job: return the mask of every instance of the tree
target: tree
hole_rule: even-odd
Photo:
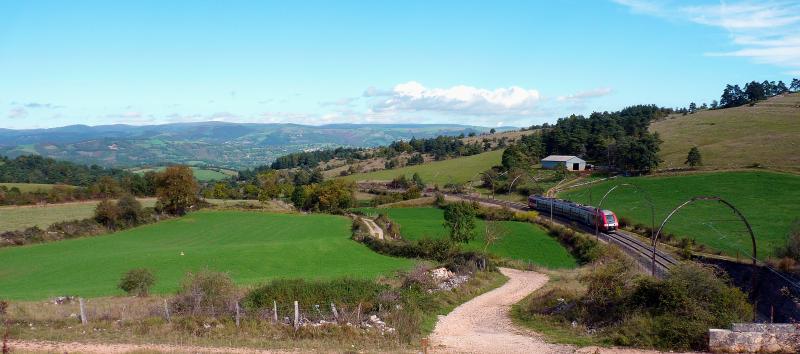
[[[686,164],[693,168],[702,165],[702,158],[699,149],[695,146],[690,149],[687,156],[685,163]]]
[[[110,229],[115,229],[119,219],[119,210],[114,202],[108,199],[105,199],[98,203],[95,209],[94,216],[94,220]]]
[[[131,194],[125,194],[116,202],[117,211],[119,220],[130,226],[138,225],[141,219],[142,211],[141,203]]]
[[[767,96],[767,92],[763,84],[753,81],[749,82],[751,83],[746,84],[744,92],[747,102],[754,103],[760,100],[764,100]]]
[[[690,113],[695,113],[697,110],[697,106],[695,102],[691,102],[689,105],[689,109]]]
[[[796,78],[794,78],[791,83],[790,86],[790,88],[792,92],[796,92],[800,91],[800,79]]]
[[[719,106],[719,104],[717,100],[713,100],[710,105],[710,108],[713,109],[717,109]]]
[[[484,223],[484,247],[483,251],[486,252],[490,246],[498,242],[503,238],[508,235],[509,231],[503,224],[495,220],[486,220]]]
[[[197,201],[198,186],[193,175],[192,169],[186,166],[171,166],[156,175],[156,192],[158,199],[158,207],[162,210],[170,214],[177,215],[184,215],[189,208]]]
[[[415,172],[412,177],[412,180],[419,189],[424,189],[426,186],[425,182],[423,180],[419,174]]]
[[[213,188],[212,194],[213,198],[220,199],[228,199],[230,194],[227,184],[226,184],[222,182],[216,182]]]
[[[491,128],[489,132],[490,134],[494,134],[496,133],[496,129],[495,128]]]
[[[109,176],[103,176],[90,188],[94,196],[105,199],[108,198],[114,198],[118,196],[122,190],[120,186],[115,179]]]
[[[746,103],[746,98],[744,93],[738,85],[727,85],[723,92],[722,96],[721,94],[720,105],[724,108],[735,107]]]
[[[155,284],[155,277],[151,271],[145,268],[136,268],[138,269],[133,269],[125,273],[120,280],[118,287],[129,295],[133,296],[142,297],[148,296],[150,288]]]
[[[470,203],[464,202],[450,203],[445,207],[444,214],[444,226],[448,228],[450,232],[450,240],[455,243],[467,243],[475,237],[474,230],[476,224],[475,219],[475,209]]]
[[[789,90],[786,85],[783,81],[779,81],[777,85],[775,87],[775,95],[787,93]]]

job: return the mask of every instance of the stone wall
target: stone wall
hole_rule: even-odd
[[[730,330],[722,329],[709,329],[709,351],[717,353],[800,353],[800,324],[756,324],[733,324]]]

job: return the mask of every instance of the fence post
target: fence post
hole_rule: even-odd
[[[171,323],[171,318],[167,301],[168,300],[164,299],[164,307],[166,319],[168,323]]]
[[[357,321],[360,325],[361,321],[361,309],[362,305],[360,301],[357,308]]]
[[[299,306],[298,301],[294,301],[294,328],[296,331],[299,327]]]
[[[275,300],[273,300],[273,310],[274,322],[277,323],[278,321],[277,304]]]
[[[236,312],[236,315],[235,320],[237,329],[240,325],[240,307],[238,302],[237,301],[235,308]]]
[[[81,319],[81,323],[84,325],[88,324],[88,320],[86,316],[85,305],[84,299],[83,298],[79,298],[80,314]]]
[[[332,312],[334,316],[334,317],[338,322],[339,315],[334,303],[332,302],[331,301],[331,306]]]

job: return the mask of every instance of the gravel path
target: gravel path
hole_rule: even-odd
[[[549,279],[546,275],[536,272],[502,268],[499,270],[509,278],[508,282],[500,287],[477,297],[461,305],[447,315],[439,318],[430,340],[434,352],[441,353],[569,353],[592,354],[643,354],[660,353],[655,351],[621,348],[605,348],[593,347],[577,348],[573,346],[547,343],[538,334],[515,326],[509,316],[510,307],[546,283]]]
[[[371,236],[380,240],[384,240],[384,233],[383,229],[378,226],[375,222],[374,220],[367,218],[361,218],[368,227],[370,231]]]

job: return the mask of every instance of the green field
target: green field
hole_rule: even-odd
[[[199,181],[203,182],[223,180],[237,175],[237,172],[232,170],[218,169],[212,169],[208,168],[196,167],[192,166],[191,168],[193,171],[194,177]],[[143,174],[150,171],[163,171],[166,167],[160,167],[158,168],[147,168],[135,169],[130,171],[139,174]]]
[[[25,183],[0,183],[0,186],[5,186],[9,189],[16,187],[22,192],[32,192],[41,191],[48,192],[53,188],[54,184],[47,184]]]
[[[255,284],[270,279],[285,277],[312,279],[343,277],[371,278],[411,267],[415,261],[383,256],[350,239],[350,220],[346,217],[317,214],[309,215],[230,211],[202,211],[180,218],[140,227],[104,236],[69,240],[43,244],[0,249],[0,298],[15,299],[43,299],[51,296],[72,295],[91,297],[123,294],[116,287],[119,278],[126,270],[145,266],[155,272],[157,280],[154,290],[157,294],[175,291],[186,272],[207,269],[228,272],[238,284]]]
[[[355,174],[339,178],[352,181],[377,180],[390,180],[402,174],[411,177],[414,173],[418,173],[427,184],[439,184],[441,187],[448,183],[464,183],[476,178],[476,174],[501,163],[501,159],[503,150],[496,150],[476,155],[410,166],[394,169]]]
[[[54,223],[58,222],[88,218],[94,216],[94,211],[98,201],[87,201],[83,202],[79,202],[59,204],[49,204],[45,206],[4,206],[0,207],[0,232],[19,230],[34,226],[37,226],[43,229]],[[147,198],[141,200],[143,207],[151,207],[155,205],[155,198]]]
[[[707,110],[684,116],[676,115],[664,120],[652,123],[650,129],[659,133],[663,142],[660,155],[664,160],[660,168],[685,167],[684,163],[689,149],[693,146],[699,146],[705,166],[711,168],[739,168],[757,163],[771,168],[800,172],[800,125],[797,120],[800,115],[800,94],[794,94],[774,97],[751,106],[747,105],[728,109]]]
[[[760,172],[728,172],[702,173],[665,177],[643,177],[627,178],[604,182],[591,188],[595,205],[611,186],[625,182],[635,184],[648,192],[656,206],[656,227],[674,207],[694,196],[701,195],[716,195],[732,203],[742,212],[751,224],[757,239],[758,258],[762,259],[772,254],[776,246],[783,244],[791,223],[800,217],[800,212],[797,208],[800,203],[800,175]],[[665,230],[682,237],[695,238],[698,242],[735,256],[738,250],[743,257],[751,253],[751,242],[744,225],[736,219],[730,210],[717,202],[703,202],[687,206],[677,213],[666,226]],[[618,215],[650,226],[651,215],[649,205],[635,188],[621,188],[609,195],[602,207],[615,211]],[[559,197],[589,204],[589,188],[562,193]]]
[[[547,235],[546,231],[536,225],[522,222],[503,221],[502,223],[509,232],[505,237],[489,248],[489,252],[502,257],[525,261],[550,268],[572,268],[576,266],[576,260],[553,238]],[[400,225],[400,232],[403,237],[409,240],[418,240],[425,237],[438,238],[447,237],[448,232],[443,223],[443,211],[437,208],[425,207],[412,208],[363,209],[366,213],[375,215],[379,212],[388,214],[391,219]],[[476,228],[477,238],[466,245],[466,249],[483,249],[484,221],[479,219]]]

